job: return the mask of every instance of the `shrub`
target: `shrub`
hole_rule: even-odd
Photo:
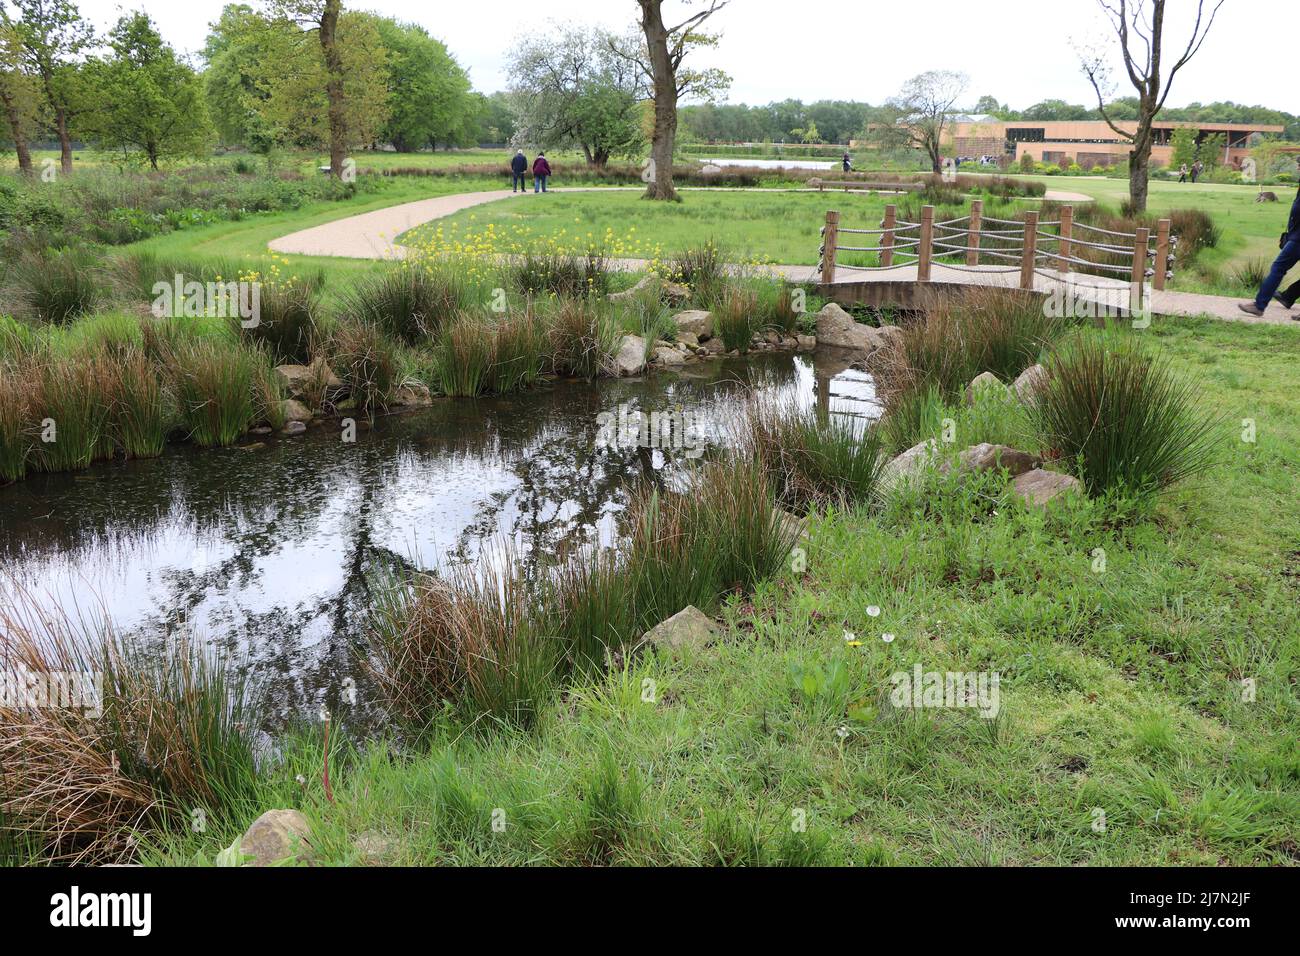
[[[398,383],[397,379],[399,364],[397,349],[378,327],[363,321],[347,321],[339,323],[332,333],[328,347],[330,365],[361,410],[371,412],[388,404]]]
[[[197,340],[183,345],[172,352],[174,388],[181,418],[192,440],[204,447],[229,446],[245,433],[256,418],[253,389],[258,364],[255,354],[243,347],[235,347],[219,341]]]
[[[376,275],[363,280],[344,298],[343,311],[352,317],[373,324],[395,339],[412,345],[433,340],[445,324],[459,312],[470,306],[471,290],[460,271],[446,264],[402,264],[386,267]]]
[[[1031,416],[1045,448],[1068,463],[1077,463],[1079,474],[1091,496],[1112,492],[1143,496],[1200,473],[1213,464],[1217,451],[1216,431],[1222,418],[1199,412],[1199,391],[1194,384],[1175,377],[1165,360],[1147,353],[1130,341],[1109,342],[1084,338],[1054,353],[1047,364],[1048,378],[1032,406]]]

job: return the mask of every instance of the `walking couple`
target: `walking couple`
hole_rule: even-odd
[[[533,185],[535,193],[547,193],[547,183],[552,171],[544,153],[540,151],[532,164]],[[523,150],[519,149],[512,159],[512,192],[526,192],[526,175],[529,168],[529,164]]]

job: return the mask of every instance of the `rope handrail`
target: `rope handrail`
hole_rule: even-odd
[[[1045,252],[1038,252],[1038,258],[1052,259],[1061,262],[1065,262],[1078,265],[1103,269],[1121,274],[1130,274],[1131,266],[1094,262],[1070,256],[1061,256],[1057,254]]]

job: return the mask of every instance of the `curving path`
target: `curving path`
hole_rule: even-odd
[[[517,194],[503,189],[438,197],[406,203],[329,222],[275,239],[268,244],[272,251],[288,254],[365,259],[401,259],[408,251],[394,239],[413,228],[478,205],[503,201],[527,201],[531,193]],[[1256,324],[1300,325],[1293,315],[1274,302],[1262,318],[1250,316],[1236,308],[1240,299],[1166,290],[1153,292],[1153,309],[1159,315],[1188,316],[1209,315],[1218,319]],[[946,269],[936,262],[932,278],[938,281],[985,285],[1008,285],[1006,272],[991,268],[986,272]],[[853,269],[841,268],[836,282],[864,281],[876,276],[893,281],[915,280],[915,265],[878,273],[854,274]],[[816,267],[804,265],[775,265],[770,270],[795,282],[817,282]],[[1077,193],[1049,190],[1043,199],[1061,202],[1092,202],[1093,198]],[[553,192],[640,191],[640,186],[623,187],[576,187],[552,189]],[[638,272],[648,264],[642,260],[615,260],[616,268]],[[1041,291],[1052,291],[1053,280],[1041,276],[1034,281]],[[812,189],[751,191],[817,192]],[[720,191],[737,191],[735,187],[712,187]],[[682,191],[707,191],[711,187],[698,187]]]

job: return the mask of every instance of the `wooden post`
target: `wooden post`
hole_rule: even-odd
[[[1058,246],[1058,255],[1067,260],[1072,257],[1072,232],[1074,213],[1073,207],[1068,205],[1061,208],[1060,239]],[[1060,271],[1068,273],[1073,272],[1073,264],[1067,261],[1060,263]]]
[[[880,258],[880,266],[885,267],[893,266],[893,249],[895,237],[896,220],[896,205],[886,205],[884,220],[882,227],[884,231],[882,235]]]
[[[1142,303],[1142,291],[1145,279],[1145,274],[1149,248],[1150,230],[1144,226],[1136,230],[1135,242],[1133,255],[1130,297],[1130,313],[1135,316],[1140,312]]]
[[[1167,219],[1160,219],[1158,225],[1155,268],[1154,287],[1157,291],[1165,289],[1170,249],[1171,220]]]
[[[838,211],[831,210],[827,212],[823,243],[822,267],[821,280],[823,284],[830,284],[834,282],[836,266],[836,256],[839,215]]]
[[[1037,246],[1037,236],[1039,216],[1038,211],[1030,211],[1026,213],[1021,269],[1020,289],[1030,290],[1034,289],[1034,274]]]
[[[967,245],[969,248],[966,254],[966,266],[977,266],[979,262],[980,232],[982,224],[982,216],[983,200],[976,199],[971,202],[970,222]]]
[[[931,280],[931,265],[933,253],[933,236],[934,206],[923,206],[920,227],[920,236],[918,252],[918,282],[927,283]]]

